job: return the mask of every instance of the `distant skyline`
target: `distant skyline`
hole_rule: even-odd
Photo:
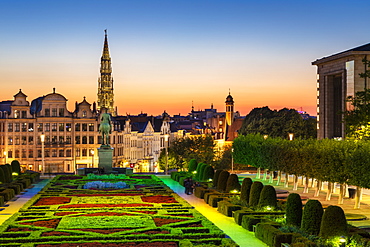
[[[248,114],[253,108],[267,106],[271,109],[292,108],[305,111],[316,116],[316,67],[310,64],[314,60],[365,44],[370,42],[367,19],[370,2],[365,1],[321,0],[303,1],[193,0],[183,1],[147,0],[131,1],[121,0],[39,1],[16,0],[12,1],[1,1],[0,69],[1,81],[0,101],[9,100],[21,89],[28,97],[28,101],[52,92],[53,88],[68,99],[68,109],[73,112],[75,102],[82,102],[84,95],[89,103],[96,102],[99,71],[104,38],[104,30],[108,29],[108,38],[113,70],[115,101],[119,114],[138,114],[142,112],[157,116],[165,111],[171,115],[178,114],[185,115],[190,112],[193,103],[195,110],[210,108],[211,104],[220,112],[225,111],[225,100],[230,90],[235,102],[235,110],[244,115]]]

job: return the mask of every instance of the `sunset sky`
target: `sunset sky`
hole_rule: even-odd
[[[314,0],[261,1],[213,0],[109,0],[58,0],[39,1],[19,0],[9,1],[1,0],[0,68],[1,82],[0,101],[11,99],[21,88],[30,101],[37,97],[51,93],[54,88],[68,99],[70,112],[74,110],[74,103],[82,101],[84,96],[91,103],[97,100],[97,84],[104,37],[104,29],[108,29],[108,37],[113,69],[115,101],[119,114],[137,114],[144,112],[150,115],[159,115],[165,110],[171,115],[189,113],[193,102],[195,110],[209,108],[212,103],[218,111],[225,111],[224,103],[230,89],[235,102],[235,109],[245,116],[254,107],[268,106],[272,109],[291,108],[302,109],[316,116],[316,67],[310,64],[314,60],[370,42],[368,14],[370,7],[370,1]]]

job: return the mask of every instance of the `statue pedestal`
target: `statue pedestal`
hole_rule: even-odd
[[[112,167],[113,161],[112,163],[113,157],[113,147],[112,149],[110,145],[101,145],[99,149],[98,147],[98,151],[99,161],[98,168],[103,169],[106,174],[112,173]]]

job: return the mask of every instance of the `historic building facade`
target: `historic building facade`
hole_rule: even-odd
[[[364,90],[365,88],[369,88],[369,83],[366,78],[362,78],[358,75],[368,69],[361,60],[365,59],[370,59],[370,44],[366,44],[349,50],[315,60],[312,64],[317,66],[317,118],[318,122],[317,126],[318,136],[319,139],[328,138],[341,138],[345,136],[343,118],[341,112],[345,111],[349,106],[345,103],[348,96],[354,96],[355,92]]]

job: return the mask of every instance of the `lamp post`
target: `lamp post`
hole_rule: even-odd
[[[166,175],[168,175],[168,141],[169,135],[167,134],[165,134],[165,143],[166,159],[165,174]]]
[[[234,161],[233,156],[234,148],[232,148],[231,151],[231,173],[234,173]]]
[[[7,152],[5,151],[3,152],[4,158],[4,164],[6,164],[6,162],[7,156],[6,158]]]
[[[94,150],[91,150],[92,162],[92,167],[94,167]]]
[[[41,153],[42,157],[42,176],[44,176],[45,170],[45,164],[44,149],[45,135],[43,132],[40,137],[41,138],[42,150],[42,155]]]

